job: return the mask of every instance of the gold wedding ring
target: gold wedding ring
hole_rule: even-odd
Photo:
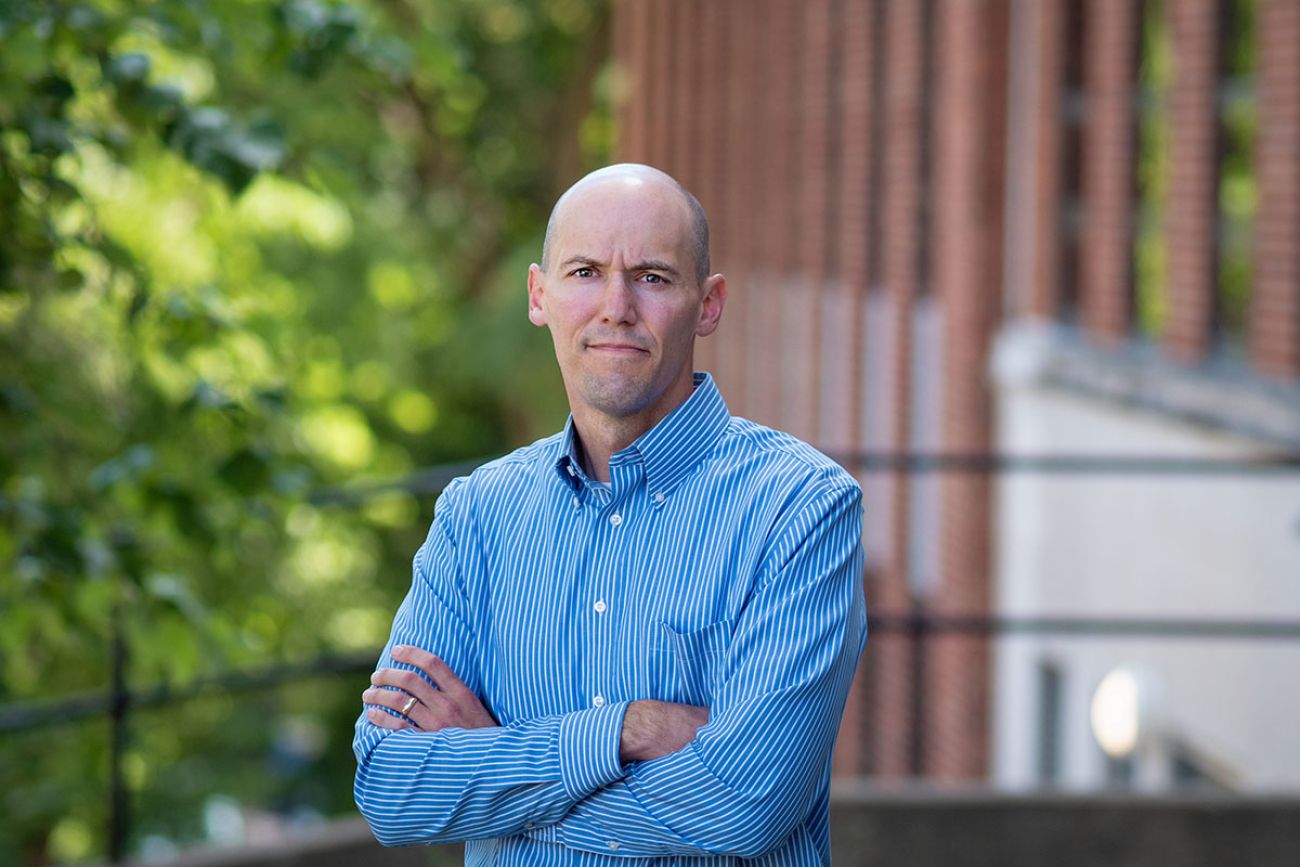
[[[417,697],[411,696],[401,709],[400,712],[403,716],[409,716],[411,710],[417,702]]]

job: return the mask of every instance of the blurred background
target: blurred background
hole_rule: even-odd
[[[442,484],[488,458],[558,429],[567,411],[547,336],[524,317],[524,280],[555,196],[586,170],[614,159],[650,162],[676,175],[705,203],[731,292],[721,332],[701,344],[697,366],[715,372],[733,413],[794,432],[838,459],[863,482],[873,632],[837,744],[837,851],[870,864],[955,845],[931,863],[1006,863],[1004,828],[1049,828],[1079,863],[1285,863],[1300,839],[1300,284],[1300,4],[1292,0],[180,0],[153,1],[0,4],[0,865],[169,860],[190,849],[232,848],[316,833],[352,815],[350,726]],[[979,805],[985,843],[972,849],[952,806]]]

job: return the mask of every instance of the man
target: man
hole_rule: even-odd
[[[550,330],[572,413],[564,431],[481,467],[444,490],[426,541],[415,557],[412,588],[398,612],[356,728],[356,801],[380,842],[390,844],[465,840],[469,865],[602,864],[629,857],[715,856],[702,864],[756,857],[768,865],[828,864],[828,794],[831,750],[864,638],[860,491],[851,476],[795,438],[731,416],[709,375],[693,372],[693,341],[716,330],[726,297],[725,278],[709,273],[707,221],[697,201],[672,178],[647,166],[617,165],[591,173],[568,190],[553,208],[541,260],[528,274],[529,319]]]

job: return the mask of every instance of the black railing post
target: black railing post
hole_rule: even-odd
[[[127,646],[121,620],[121,601],[113,606],[111,617],[110,655],[111,677],[109,710],[110,724],[109,765],[108,850],[110,862],[116,864],[125,860],[129,823],[129,807],[123,769],[123,761],[127,743],[130,696],[126,686]]]

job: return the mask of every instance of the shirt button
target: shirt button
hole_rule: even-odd
[[[620,848],[620,844],[616,841],[608,841],[608,847],[612,850],[617,850]]]
[[[580,507],[581,501],[579,497],[575,495],[572,502],[575,508]]]
[[[603,707],[605,704],[605,698],[600,695],[596,695],[593,699],[592,703],[595,708]]]
[[[617,513],[615,513],[610,516],[609,520],[611,524],[616,527],[622,523],[622,517]]]
[[[568,474],[572,477],[576,475],[575,471],[571,464],[565,466]]]
[[[599,600],[594,603],[594,608],[597,613],[603,613],[608,609],[606,604],[603,600]]]
[[[530,822],[524,825],[525,830],[532,830],[536,828],[535,824]]]
[[[653,496],[654,503],[661,504],[665,501],[665,495],[661,492],[656,492]]]

